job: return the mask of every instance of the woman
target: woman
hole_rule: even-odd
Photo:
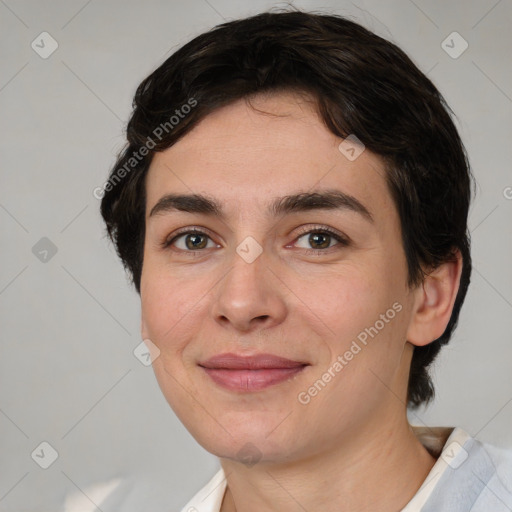
[[[430,401],[435,393],[427,369],[453,332],[470,280],[471,262],[467,223],[472,178],[462,143],[439,91],[399,48],[351,21],[338,16],[289,11],[263,14],[224,24],[184,45],[139,85],[127,131],[127,143],[101,193],[101,210],[109,233],[142,301],[142,337],[148,346],[157,380],[170,406],[200,445],[220,458],[221,470],[182,510],[206,512],[291,511],[482,511],[511,510],[511,455],[479,442],[461,428],[411,427],[406,412]]]

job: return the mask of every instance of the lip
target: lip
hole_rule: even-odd
[[[295,368],[309,363],[292,360],[271,354],[264,353],[253,355],[240,355],[233,353],[225,353],[214,356],[198,365],[212,369],[247,370],[274,369],[284,369]]]
[[[295,361],[271,354],[260,354],[249,356],[227,353],[215,356],[199,364],[215,383],[229,390],[244,392],[249,392],[261,390],[284,381],[301,372],[310,364],[300,361]]]

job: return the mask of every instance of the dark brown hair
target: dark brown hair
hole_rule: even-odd
[[[408,406],[414,408],[433,399],[434,390],[428,369],[443,345],[447,344],[457,323],[470,280],[471,269],[470,240],[467,225],[472,179],[466,152],[444,99],[433,84],[398,47],[352,21],[339,16],[288,10],[282,12],[269,12],[225,23],[193,39],[178,50],[139,85],[134,98],[133,111],[127,127],[127,145],[119,156],[101,193],[101,212],[112,240],[139,294],[145,231],[145,176],[154,154],[173,145],[207,115],[222,106],[259,93],[290,90],[308,94],[314,99],[318,113],[330,131],[340,137],[355,135],[386,164],[388,186],[401,220],[402,237],[408,268],[409,287],[420,285],[427,271],[453,259],[455,250],[459,250],[463,259],[462,276],[452,315],[443,335],[426,346],[414,348],[408,387]]]

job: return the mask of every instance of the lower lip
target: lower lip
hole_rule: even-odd
[[[236,370],[203,368],[213,381],[223,387],[234,391],[249,392],[261,390],[289,379],[303,370],[306,366],[299,366],[301,367],[273,369],[247,370]]]

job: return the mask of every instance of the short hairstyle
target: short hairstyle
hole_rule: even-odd
[[[138,86],[133,102],[133,110],[127,126],[127,144],[120,153],[102,192],[101,212],[111,239],[139,295],[145,233],[145,177],[154,154],[172,146],[208,114],[237,100],[249,101],[255,94],[288,91],[311,96],[318,115],[333,134],[343,138],[353,134],[385,163],[387,185],[400,217],[402,242],[407,262],[409,287],[419,286],[428,272],[445,262],[453,261],[458,250],[462,256],[462,275],[451,317],[443,334],[427,345],[414,347],[408,385],[407,404],[412,410],[433,400],[434,388],[428,370],[442,346],[449,342],[468,288],[471,273],[470,238],[467,221],[473,179],[465,149],[451,117],[453,113],[438,90],[401,49],[356,23],[341,16],[286,9],[278,12],[268,12],[224,23],[196,37],[176,51]]]

